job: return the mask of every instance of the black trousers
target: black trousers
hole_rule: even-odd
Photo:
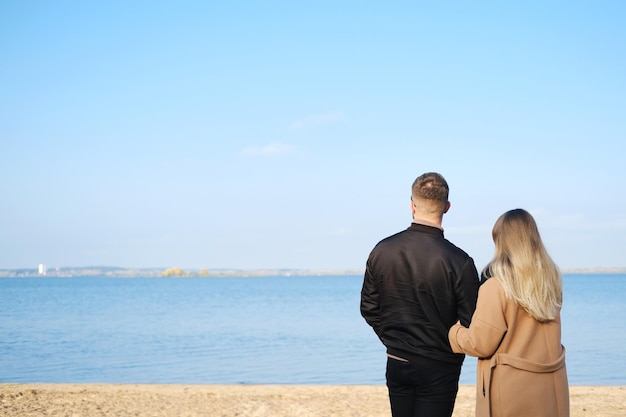
[[[388,357],[386,376],[392,413],[392,417],[451,417],[458,390],[458,384],[460,372],[450,372],[438,371]]]

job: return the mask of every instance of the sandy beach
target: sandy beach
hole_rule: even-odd
[[[87,417],[108,416],[158,417],[162,416],[181,417],[209,416],[216,417],[236,416],[247,417],[307,417],[311,416],[354,417],[382,417],[390,415],[386,388],[382,386],[349,385],[345,386],[261,385],[118,385],[96,384],[0,384],[0,416],[22,417],[31,416]],[[626,386],[571,386],[571,417],[622,417],[626,415]],[[474,385],[464,385],[460,388],[453,417],[470,417],[474,415]]]

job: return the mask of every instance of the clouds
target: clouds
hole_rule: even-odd
[[[288,143],[289,140],[295,140],[293,136],[296,131],[301,132],[311,130],[321,126],[338,122],[344,119],[343,113],[339,112],[322,113],[309,115],[294,121],[289,124],[286,129],[287,140],[272,140],[263,145],[250,145],[241,150],[240,155],[246,157],[265,158],[291,156],[298,152],[298,147],[292,143]]]
[[[290,144],[276,141],[272,141],[264,145],[258,145],[249,146],[243,149],[240,153],[242,156],[249,157],[258,157],[262,158],[271,157],[276,157],[292,155],[296,152],[296,147]]]

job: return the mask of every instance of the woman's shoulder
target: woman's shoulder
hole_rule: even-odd
[[[480,287],[480,291],[484,293],[500,294],[504,294],[505,292],[503,285],[497,277],[488,277],[482,281]]]

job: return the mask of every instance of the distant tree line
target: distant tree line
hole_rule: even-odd
[[[167,268],[163,273],[162,276],[167,277],[177,277],[200,276],[208,276],[209,274],[208,269],[202,268],[196,273],[188,272],[183,269],[179,267]]]

